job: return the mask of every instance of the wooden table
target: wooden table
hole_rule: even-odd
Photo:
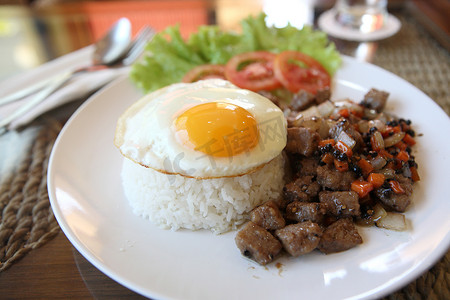
[[[9,64],[6,73],[4,67],[0,79],[5,78],[33,66],[92,43],[122,13],[132,19],[136,30],[147,20],[152,19],[154,27],[161,29],[170,24],[177,18],[183,18],[173,13],[174,7],[190,9],[195,18],[181,19],[186,25],[183,30],[186,35],[201,23],[217,22],[227,29],[236,26],[233,22],[253,11],[260,9],[256,3],[251,1],[236,9],[236,2],[230,1],[226,7],[206,1],[171,1],[165,4],[160,1],[153,1],[137,4],[133,2],[125,5],[119,1],[113,2],[106,8],[95,2],[70,3],[32,10],[27,7],[10,7],[0,13],[0,17],[23,26],[22,34],[37,51],[34,62],[29,62],[28,67],[22,68]],[[98,270],[76,251],[61,231],[57,231],[55,237],[39,247],[30,251],[6,270],[0,273],[0,299],[54,299],[61,298],[92,299],[137,299],[143,297],[113,281]],[[378,43],[368,43],[366,57],[374,63],[391,71],[408,80],[423,90],[441,106],[450,115],[450,102],[447,81],[447,89],[437,90],[435,86],[429,86],[420,78],[415,77],[388,59],[389,55],[404,51],[392,39]],[[448,52],[445,48],[445,43],[438,45],[420,23],[415,22],[411,11],[417,14],[417,9],[409,10],[403,7],[403,1],[396,1],[395,10],[409,30],[416,30],[422,36],[426,36],[428,44],[419,46],[430,49],[427,55],[442,56],[444,65],[450,61]],[[344,54],[355,55],[359,44],[335,40],[338,47]],[[317,1],[316,15],[332,6],[332,1]],[[163,18],[155,18],[155,9],[172,13]],[[391,295],[394,299],[405,295],[403,290]],[[398,38],[408,38],[408,32],[402,32]],[[66,113],[70,113],[77,105],[66,108]],[[137,11],[143,10],[142,5],[148,10],[147,14]],[[9,58],[3,57],[2,63]],[[11,43],[18,42],[11,39]]]
[[[43,246],[28,253],[26,256],[5,272],[0,273],[0,287],[2,299],[89,299],[93,298],[98,299],[145,299],[145,298],[120,285],[105,275],[93,266],[82,256],[73,247],[61,231],[55,238],[47,243]]]

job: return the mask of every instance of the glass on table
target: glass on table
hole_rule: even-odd
[[[343,26],[359,30],[364,33],[368,33],[373,32],[382,28],[386,19],[388,14],[387,9],[387,0],[337,0],[335,6],[336,12],[336,21]]]

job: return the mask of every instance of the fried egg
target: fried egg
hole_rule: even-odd
[[[128,108],[120,117],[117,124],[114,142],[124,156],[141,165],[165,173],[197,178],[214,178],[238,176],[250,173],[262,167],[280,154],[286,144],[286,121],[282,111],[268,99],[256,93],[239,88],[227,81],[219,79],[210,79],[191,83],[177,83],[146,95]]]

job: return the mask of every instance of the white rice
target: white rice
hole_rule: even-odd
[[[248,214],[254,207],[268,200],[276,200],[280,197],[284,182],[284,156],[280,155],[258,171],[242,176],[226,178],[202,179],[187,178],[179,175],[168,175],[140,165],[126,158],[124,159],[122,173],[122,181],[125,194],[135,214],[148,218],[153,223],[162,228],[176,230],[183,228],[194,230],[201,229],[208,229],[218,234],[234,229],[248,219]]]

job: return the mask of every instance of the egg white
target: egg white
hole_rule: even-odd
[[[287,124],[282,111],[268,99],[256,93],[238,88],[229,82],[221,79],[210,79],[191,83],[177,83],[146,95],[127,109],[118,120],[114,142],[124,156],[141,165],[169,174],[177,174],[188,177],[201,178],[213,178],[238,176],[252,172],[260,168],[280,154],[286,144],[286,130]],[[230,103],[244,108],[253,115],[257,123],[259,139],[257,146],[243,153],[230,157],[213,157],[185,146],[178,142],[175,133],[174,122],[180,114],[192,107],[207,102],[221,102]]]

